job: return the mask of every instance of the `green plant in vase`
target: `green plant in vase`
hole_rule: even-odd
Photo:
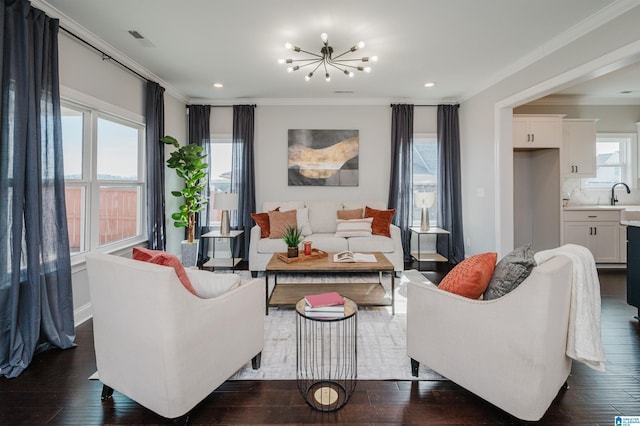
[[[298,257],[298,245],[302,242],[303,238],[302,234],[300,229],[295,226],[289,225],[285,227],[285,231],[282,238],[287,245],[287,256],[291,258],[292,257]]]
[[[183,204],[179,205],[179,210],[170,216],[174,221],[174,226],[179,228],[184,227],[187,235],[186,242],[193,245],[195,242],[195,230],[196,214],[203,210],[208,203],[208,199],[203,193],[207,185],[206,172],[208,164],[203,161],[206,157],[201,146],[193,144],[181,146],[175,138],[167,135],[159,140],[166,144],[172,145],[177,149],[170,153],[170,157],[166,162],[168,167],[175,170],[178,177],[183,180],[183,188],[178,191],[171,191],[172,196],[183,198]],[[190,266],[195,265],[195,257],[192,265],[190,261],[185,262],[183,252],[183,263]],[[197,244],[195,250],[197,256]]]

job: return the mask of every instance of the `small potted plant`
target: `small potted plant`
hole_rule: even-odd
[[[303,239],[300,229],[294,226],[289,225],[285,227],[285,231],[282,238],[287,245],[287,257],[291,258],[298,257],[298,246]]]

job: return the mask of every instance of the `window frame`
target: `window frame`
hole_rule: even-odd
[[[140,244],[147,241],[146,228],[146,212],[147,206],[146,179],[145,138],[146,128],[142,118],[133,114],[123,114],[123,111],[116,107],[111,108],[103,103],[99,104],[65,97],[61,97],[61,106],[82,113],[82,163],[80,179],[65,179],[65,188],[80,187],[84,193],[81,203],[80,251],[70,253],[72,266],[84,263],[86,254],[91,252],[116,253]],[[98,141],[98,119],[107,120],[121,125],[135,128],[138,132],[137,155],[137,180],[99,180],[97,176]],[[100,208],[99,204],[101,187],[137,187],[140,195],[137,200],[136,235],[120,240],[100,245]]]
[[[628,183],[631,188],[637,188],[638,170],[638,159],[637,154],[638,150],[637,143],[637,136],[635,133],[621,132],[598,132],[596,135],[596,145],[599,139],[623,139],[620,143],[621,161],[619,165],[613,166],[598,165],[596,156],[595,172],[597,177],[598,167],[621,167],[621,181]],[[610,183],[600,185],[588,184],[588,180],[594,178],[583,178],[581,181],[581,186],[583,189],[594,190],[611,189]]]
[[[413,133],[413,144],[416,144],[416,140],[432,140],[436,147],[436,166],[437,164],[437,150],[438,148],[437,133]],[[432,207],[428,209],[429,211],[429,222],[430,226],[437,226],[437,195],[436,196],[436,201]],[[412,210],[412,227],[419,227],[421,220],[421,209],[413,207]],[[413,163],[412,165],[412,193],[415,192],[415,183],[414,178],[415,174],[413,170]],[[436,169],[435,181],[436,187],[436,194],[437,194],[438,182],[438,174]]]
[[[214,220],[215,216],[213,206],[214,191],[212,190],[211,181],[212,176],[210,172],[208,177],[209,191],[210,189],[208,209],[210,213],[209,218],[209,222],[208,226],[211,228],[215,228],[220,226],[220,220]],[[231,154],[233,157],[233,139],[231,134],[215,134],[211,135],[210,134],[209,143],[211,145],[218,143],[229,143],[231,150]],[[207,158],[206,162],[209,166],[210,171],[212,166],[211,162],[211,158]],[[233,158],[231,157],[231,164],[229,164],[229,169],[232,170],[233,164]],[[211,146],[209,152],[211,157],[213,157],[212,150]]]

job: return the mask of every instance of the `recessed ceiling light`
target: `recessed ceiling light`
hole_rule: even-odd
[[[217,83],[213,83],[213,87],[218,88],[223,88],[223,84],[221,83],[215,82]]]
[[[434,87],[435,86],[435,82],[426,82],[424,86],[428,88]]]

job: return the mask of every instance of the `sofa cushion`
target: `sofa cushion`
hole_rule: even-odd
[[[394,242],[391,238],[378,235],[372,235],[368,237],[354,237],[348,238],[348,250],[356,252],[372,252],[374,251],[386,253],[390,253],[394,252],[395,248]]]
[[[272,211],[268,212],[269,218],[270,227],[270,231],[269,238],[273,239],[277,239],[282,238],[286,231],[286,228],[290,226],[297,227],[297,210],[290,210],[288,211]]]
[[[272,254],[278,252],[286,252],[287,248],[286,244],[283,239],[260,238],[257,242],[257,252],[265,254]]]
[[[349,239],[336,237],[334,233],[314,233],[305,239],[305,241],[311,241],[312,247],[328,252],[338,252],[348,250],[349,247],[348,242]]]
[[[241,282],[239,275],[227,273],[219,274],[208,271],[200,270],[186,270],[187,274],[195,290],[198,297],[205,299],[217,297],[239,286]]]
[[[477,299],[481,296],[487,287],[491,278],[496,265],[497,253],[493,252],[489,252],[472,256],[464,260],[453,268],[444,278],[440,283],[438,287],[443,290],[451,292],[468,298]]]
[[[171,267],[175,270],[176,275],[184,287],[190,292],[195,295],[197,294],[180,260],[174,255],[165,251],[154,250],[138,247],[134,247],[132,251],[132,258],[136,260]]]
[[[306,204],[309,209],[309,219],[311,227],[313,233],[334,233],[336,229],[337,210],[343,209],[341,202],[331,201],[308,201]]]
[[[495,268],[493,275],[484,294],[484,299],[489,300],[496,299],[510,292],[520,285],[530,274],[533,269],[536,265],[533,252],[530,245],[525,245],[514,250],[499,261]]]
[[[254,220],[261,230],[261,238],[268,238],[270,234],[269,217],[267,212],[263,213],[251,213],[251,216]],[[272,211],[279,211],[279,207],[278,207]]]
[[[365,206],[365,218],[371,217],[373,218],[372,229],[372,233],[376,235],[380,235],[390,237],[390,226],[394,215],[396,210],[395,209],[387,210],[379,210],[368,207],[370,206]]]
[[[363,208],[356,208],[358,209],[344,210],[338,210],[337,213],[337,218],[341,220],[344,220],[359,219],[363,218]]]
[[[371,229],[373,218],[364,218],[360,219],[343,220],[339,219],[337,221],[336,237],[348,238],[349,237],[368,237],[372,235]]]

